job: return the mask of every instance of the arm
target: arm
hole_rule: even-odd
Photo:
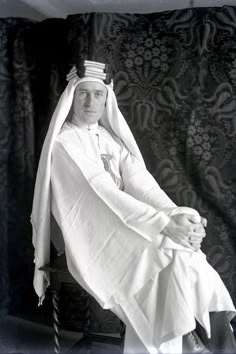
[[[162,210],[168,213],[176,209],[176,205],[167,195],[160,187],[156,181],[143,164],[141,163],[123,146],[121,155],[120,164],[121,173],[124,185],[124,191],[132,196],[137,199],[153,207],[158,210]]]
[[[66,159],[71,161],[70,164],[74,169],[73,173],[79,184],[79,180],[78,176],[82,173],[89,185],[104,204],[104,211],[106,207],[119,218],[122,224],[130,228],[141,236],[150,241],[157,237],[168,223],[170,219],[163,211],[157,210],[151,206],[136,199],[131,195],[119,190],[113,181],[104,169],[103,169],[79,148],[77,140],[74,141],[74,137],[71,133],[70,138],[58,139],[54,146],[54,152],[53,156],[55,165],[57,157],[61,160],[64,154]],[[68,172],[65,170],[65,180],[69,179],[67,184],[71,184],[72,180],[72,176],[68,177]]]
[[[152,206],[158,210],[164,211],[171,219],[169,223],[162,232],[165,235],[169,237],[176,242],[186,247],[191,248],[196,251],[200,248],[202,240],[206,235],[204,227],[206,227],[206,219],[200,217],[197,211],[191,208],[183,207],[177,207],[161,188],[152,176],[142,164],[132,155],[128,151],[124,146],[121,156],[121,168],[124,185],[125,187],[124,191],[132,195],[136,198]]]

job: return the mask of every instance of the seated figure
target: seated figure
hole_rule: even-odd
[[[38,269],[50,262],[50,214],[52,213],[62,232],[68,268],[73,277],[84,288],[98,301],[101,306],[116,313],[126,325],[125,353],[151,353],[212,352],[219,349],[226,352],[236,352],[235,342],[229,322],[235,315],[235,309],[229,294],[218,274],[207,262],[206,257],[200,249],[202,240],[206,234],[205,229],[207,222],[197,211],[191,208],[176,206],[160,187],[148,171],[134,138],[119,108],[104,64],[86,61],[81,66],[73,67],[67,78],[69,83],[61,96],[52,118],[42,151],[38,169],[31,220],[33,228],[33,242],[35,249],[35,264],[34,287],[42,303],[49,280],[48,274]],[[216,327],[224,331],[224,338],[219,345],[213,337],[217,337]]]

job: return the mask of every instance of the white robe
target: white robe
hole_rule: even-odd
[[[176,243],[161,233],[170,220],[169,216],[175,213],[197,213],[194,209],[177,207],[160,188],[154,179],[141,163],[128,151],[118,138],[113,137],[102,127],[87,132],[67,122],[55,140],[52,154],[51,177],[52,190],[51,209],[58,224],[62,231],[69,270],[76,280],[91,294],[95,297],[102,307],[111,309],[127,324],[126,352],[144,351],[152,353],[181,352],[181,337],[195,328],[195,318],[204,327],[210,337],[209,311],[229,311],[229,319],[233,317],[235,309],[229,294],[219,276],[208,263],[205,256],[201,251],[195,252]],[[117,183],[105,169],[100,154],[107,154],[111,156],[111,167]],[[121,180],[121,189],[117,188]],[[134,342],[139,346],[134,348]]]

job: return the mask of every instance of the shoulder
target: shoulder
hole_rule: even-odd
[[[119,138],[116,134],[109,131],[105,128],[103,126],[99,125],[99,132],[102,133],[103,136],[107,138],[106,139],[111,141],[116,144],[120,146],[119,147],[123,149],[124,145],[123,141]]]
[[[69,145],[73,145],[79,148],[81,144],[82,146],[79,135],[76,132],[72,124],[65,122],[63,126],[56,138],[54,144],[54,150],[58,147],[65,148]]]
[[[66,122],[61,129],[58,135],[57,136],[55,141],[57,142],[61,142],[65,141],[69,138],[73,136],[75,133],[73,128],[71,124]]]

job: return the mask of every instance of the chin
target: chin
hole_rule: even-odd
[[[94,124],[98,123],[99,119],[92,119],[94,120],[90,119],[92,120],[86,120],[86,123],[90,125],[90,124]]]
[[[100,118],[91,117],[87,117],[86,122],[88,124],[94,124],[98,122]]]

